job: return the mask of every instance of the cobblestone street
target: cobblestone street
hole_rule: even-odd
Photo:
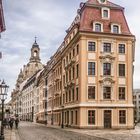
[[[76,132],[69,131],[65,131],[69,129],[66,129],[66,130],[48,127],[41,125],[34,124],[30,123],[25,123],[21,122],[18,131],[20,139],[21,140],[104,140],[106,139],[96,137],[94,136],[89,136],[85,134],[81,134]]]

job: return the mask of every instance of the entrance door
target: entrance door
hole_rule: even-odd
[[[111,110],[105,110],[104,113],[104,128],[111,128],[111,124],[112,120]]]

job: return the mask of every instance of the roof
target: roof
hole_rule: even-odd
[[[102,6],[105,5],[107,7],[117,8],[121,8],[122,10],[123,7],[119,5],[113,3],[109,1],[106,2],[106,4],[99,3],[99,1],[97,0],[89,0],[85,3],[88,4],[90,4],[98,6]]]

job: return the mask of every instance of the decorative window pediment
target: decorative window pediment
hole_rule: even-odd
[[[110,55],[104,55],[106,56],[102,56],[98,57],[100,58],[102,62],[108,62],[111,63],[114,59],[115,61],[115,57],[114,57]]]
[[[110,86],[116,82],[110,78],[103,78],[105,79],[98,81],[105,86]]]

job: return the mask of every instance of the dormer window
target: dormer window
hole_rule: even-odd
[[[112,24],[111,27],[111,32],[113,33],[120,34],[121,32],[120,25],[116,24]]]
[[[110,17],[110,9],[105,7],[103,7],[102,10],[102,18],[105,19],[109,19]]]
[[[98,32],[103,32],[103,25],[101,23],[97,23],[97,22],[93,24],[93,31]]]

